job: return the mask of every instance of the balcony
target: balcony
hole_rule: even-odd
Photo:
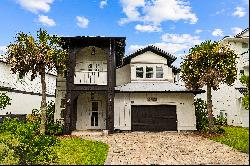
[[[107,85],[107,71],[79,71],[75,72],[74,80],[74,84],[83,84],[100,85]]]

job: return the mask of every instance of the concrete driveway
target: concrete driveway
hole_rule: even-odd
[[[168,164],[174,165],[193,164],[197,165],[202,164],[217,164],[221,165],[232,164],[236,165],[249,164],[249,155],[244,153],[239,152],[227,146],[190,133],[162,132],[157,133],[137,132],[130,133],[118,133],[106,136],[81,136],[85,139],[98,140],[104,142],[110,145],[108,156],[106,163],[108,165],[127,165],[125,164],[134,165],[139,165],[143,164],[149,165],[153,164],[170,165]]]

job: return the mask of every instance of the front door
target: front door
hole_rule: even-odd
[[[101,125],[101,121],[100,123],[101,117],[101,101],[91,101],[90,104],[90,109],[89,116],[90,114],[89,121],[90,119],[89,123],[90,129],[100,129]]]

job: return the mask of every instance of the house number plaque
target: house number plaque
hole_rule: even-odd
[[[157,101],[157,98],[156,97],[147,97],[147,101],[155,101],[153,102]]]

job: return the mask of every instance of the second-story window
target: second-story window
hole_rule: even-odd
[[[136,67],[136,78],[143,78],[143,67]]]
[[[150,67],[146,66],[146,78],[153,78],[153,67]]]
[[[248,48],[248,43],[242,43],[242,48]]]
[[[163,70],[162,66],[159,66],[161,67],[156,66],[156,78],[163,78]]]

